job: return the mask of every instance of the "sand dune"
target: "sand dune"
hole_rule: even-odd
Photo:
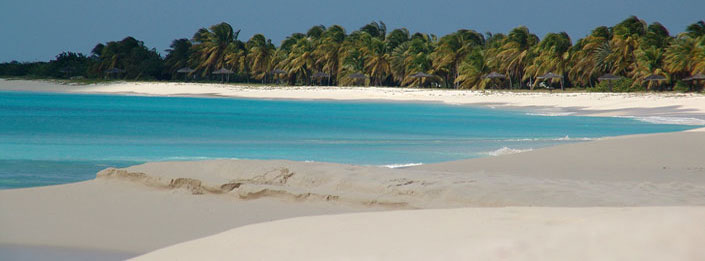
[[[364,211],[399,209],[497,206],[586,207],[705,206],[705,162],[702,157],[705,146],[705,132],[673,133],[619,137],[590,142],[564,145],[510,155],[397,169],[310,162],[229,160],[148,163],[123,169],[110,169],[100,172],[95,180],[73,184],[36,188],[0,191],[0,244],[15,244],[81,247],[126,251],[138,253],[245,225],[291,217]],[[560,208],[543,208],[529,211],[543,211],[560,212]],[[420,222],[418,226],[435,226],[434,221]],[[669,209],[655,208],[654,214]],[[486,211],[482,208],[468,211]]]
[[[404,211],[334,215],[298,218],[245,226],[212,236],[183,243],[149,253],[133,260],[229,260],[235,258],[239,260],[543,260],[705,260],[705,230],[699,228],[705,227],[705,207],[594,208],[513,208],[476,208]]]
[[[108,169],[98,174],[98,179],[111,179],[130,180],[138,184],[162,188],[184,188],[195,194],[223,194],[239,199],[248,199],[268,197],[302,200],[323,201],[366,206],[375,205],[404,208],[515,206],[653,206],[676,205],[705,205],[705,162],[702,157],[705,153],[705,132],[684,132],[611,138],[585,143],[569,144],[516,154],[418,166],[398,169],[312,162],[240,160],[217,160],[190,162],[154,162],[122,169]]]

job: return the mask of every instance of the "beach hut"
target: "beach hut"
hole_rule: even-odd
[[[562,75],[558,75],[551,72],[549,72],[543,75],[536,78],[542,80],[549,79],[551,80],[556,79],[560,79],[561,89],[562,90],[564,90],[563,80],[563,76]],[[549,91],[550,89],[550,82],[549,84]]]
[[[601,81],[606,81],[608,82],[609,90],[611,93],[613,85],[612,82],[618,80],[622,79],[623,77],[607,73],[599,77],[598,76],[598,81],[603,82]]]
[[[313,78],[318,80],[320,85],[320,81],[324,78],[327,78],[327,85],[329,85],[330,81],[330,75],[328,73],[320,72],[316,72],[318,73],[314,73],[312,77]]]
[[[416,73],[411,75],[408,77],[415,78],[421,78],[421,79],[418,86],[419,88],[422,87],[421,84],[423,80],[423,79],[433,77],[433,75],[422,72],[418,72]]]
[[[356,80],[354,81],[359,84],[360,81],[365,81],[363,80],[367,78],[368,77],[361,73],[354,73],[347,76],[348,78]]]
[[[188,67],[183,67],[179,69],[178,68],[177,73],[182,73],[186,76],[184,76],[185,81],[187,80],[188,74],[190,74],[194,72],[195,70]],[[195,78],[195,75],[194,76]]]
[[[481,77],[484,79],[491,79],[489,80],[496,79],[504,79],[508,78],[504,75],[493,71],[493,72],[490,73]],[[509,87],[511,90],[511,83]]]
[[[221,75],[221,82],[223,82],[225,77],[227,76],[227,80],[229,83],[229,75],[235,73],[231,70],[225,69],[226,68],[222,68],[216,71],[212,72],[212,74],[217,75]]]

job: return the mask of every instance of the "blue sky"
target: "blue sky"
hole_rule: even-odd
[[[197,29],[224,21],[241,30],[240,39],[246,40],[255,33],[263,33],[277,44],[288,35],[294,32],[305,32],[312,26],[338,24],[343,26],[350,32],[374,20],[384,20],[389,30],[403,26],[414,32],[424,32],[443,35],[461,28],[473,29],[483,33],[488,31],[505,33],[516,26],[525,25],[541,37],[548,32],[566,31],[575,40],[584,36],[597,26],[615,24],[631,15],[635,15],[649,22],[660,21],[674,34],[682,32],[687,25],[705,19],[705,0],[588,0],[576,1],[542,0],[527,1],[517,0],[473,1],[447,0],[424,1],[416,0],[362,0],[330,1],[310,0],[243,0],[237,1],[215,0],[177,0],[165,1],[143,0],[114,0],[110,1],[94,0],[0,0],[0,62],[49,60],[62,51],[72,51],[88,53],[97,43],[121,39],[129,35],[145,42],[148,47],[155,48],[163,54],[172,40],[179,38],[190,38]]]

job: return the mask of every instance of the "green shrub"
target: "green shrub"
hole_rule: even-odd
[[[674,87],[673,86],[673,91],[680,92],[687,92],[691,91],[691,87],[686,83],[683,81],[678,81]]]
[[[639,85],[635,85],[633,80],[629,78],[623,78],[619,80],[609,81],[602,81],[593,87],[588,89],[588,91],[595,92],[631,92],[644,91],[647,89],[643,86]]]

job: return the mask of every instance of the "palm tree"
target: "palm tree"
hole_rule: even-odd
[[[705,21],[702,21],[702,20],[690,25],[686,28],[686,31],[689,37],[693,38],[697,38],[702,36],[705,35]]]
[[[635,55],[640,45],[640,38],[646,33],[647,27],[646,23],[633,15],[614,27],[614,34],[610,42],[610,46],[612,47],[612,51],[607,58],[610,61],[613,74],[624,75],[631,77],[633,76],[633,72],[636,67],[636,62],[637,58]]]
[[[613,51],[609,43],[611,37],[608,27],[602,26],[594,29],[589,36],[578,41],[574,47],[571,57],[571,67],[568,73],[569,78],[575,83],[585,86],[590,85],[601,75],[611,71],[611,64],[607,59]]]
[[[402,86],[419,86],[437,80],[431,77],[422,78],[418,77],[409,77],[416,73],[428,73],[433,69],[432,64],[433,64],[432,53],[437,45],[437,39],[435,35],[430,35],[417,33],[412,36],[410,41],[398,47],[406,47],[401,54],[395,54],[401,56],[394,59],[403,58],[402,62],[404,74],[401,83]]]
[[[435,73],[439,75],[442,71],[446,76],[446,83],[450,83],[456,88],[458,87],[455,80],[459,75],[459,69],[460,65],[475,47],[484,45],[485,40],[483,35],[471,30],[459,30],[456,32],[445,36],[440,39],[438,47],[434,53],[435,55],[433,64]]]
[[[386,32],[387,30],[386,26],[383,21],[375,22],[374,21],[360,28],[360,31],[368,33],[371,37],[378,38],[382,39],[380,40],[385,40],[386,36]]]
[[[377,86],[381,85],[388,77],[390,75],[391,69],[389,61],[390,56],[386,51],[386,44],[378,38],[369,38],[362,50],[363,55],[366,57],[365,66],[365,71],[369,74],[374,85]]]
[[[572,45],[570,38],[567,33],[563,32],[561,33],[548,33],[544,39],[535,47],[537,50],[538,55],[533,62],[533,63],[526,67],[526,72],[522,80],[530,80],[547,73],[552,72],[559,75],[564,75],[568,72],[570,63],[570,55],[569,51]],[[562,79],[552,79],[555,80],[562,81]]]
[[[315,45],[313,41],[308,38],[300,38],[292,47],[287,57],[283,62],[284,68],[287,72],[292,84],[295,84],[298,79],[304,84],[309,84],[312,71],[315,69],[315,63],[316,59],[314,57]]]
[[[480,47],[474,47],[472,50],[461,63],[459,67],[459,76],[455,79],[455,83],[459,88],[470,89],[468,88],[477,89],[485,89],[491,80],[492,79],[482,79],[483,76],[490,72],[490,68],[486,56],[488,52]]]
[[[328,73],[333,81],[333,84],[337,84],[342,62],[340,56],[342,43],[345,41],[346,36],[345,29],[341,26],[337,25],[333,25],[326,30],[322,35],[321,41],[316,48],[314,55],[316,58],[316,63],[321,67],[322,71]]]
[[[636,54],[637,60],[634,72],[632,77],[635,81],[634,85],[635,84],[643,84],[645,78],[651,75],[660,75],[666,77],[668,80],[670,77],[662,68],[664,58],[664,54],[663,49],[658,48],[654,46],[652,46],[645,49],[639,49]],[[658,83],[654,81],[647,81],[647,88],[649,90],[658,85]]]
[[[196,69],[201,71],[203,76],[207,75],[211,71],[226,67],[227,63],[239,62],[239,56],[231,54],[239,49],[234,44],[234,40],[237,38],[240,31],[234,32],[231,26],[224,22],[219,24],[211,26],[209,30],[202,28],[194,35],[193,40],[195,44],[193,45],[194,53],[191,60],[197,63]],[[229,59],[225,60],[227,56]]]
[[[691,38],[688,34],[682,34],[665,50],[665,60],[664,69],[678,78],[688,77],[691,73],[695,71],[696,64],[699,62],[697,58],[698,53],[702,52],[698,45],[698,39]]]
[[[262,34],[256,34],[249,39],[246,45],[246,49],[248,50],[247,57],[249,67],[254,79],[260,80],[264,83],[266,79],[266,75],[270,72],[272,58],[276,49],[270,39],[266,39]]]
[[[173,74],[181,68],[190,66],[189,59],[192,53],[192,44],[190,40],[184,38],[182,39],[177,39],[172,41],[170,48],[166,50],[168,53],[165,59],[165,65],[168,69],[171,74]]]
[[[522,80],[525,68],[532,62],[535,55],[535,50],[533,47],[539,42],[539,38],[535,35],[530,33],[528,27],[522,26],[514,29],[509,33],[508,37],[504,40],[504,44],[500,47],[497,54],[490,61],[493,66],[497,67],[500,71],[505,73],[511,79]]]

